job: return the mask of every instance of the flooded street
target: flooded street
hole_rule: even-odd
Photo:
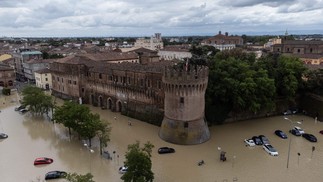
[[[112,126],[111,140],[106,148],[112,156],[112,161],[99,155],[97,139],[93,140],[93,154],[83,145],[83,141],[78,140],[75,135],[70,141],[67,129],[58,124],[54,124],[45,117],[33,117],[29,112],[23,115],[13,109],[18,105],[18,99],[14,93],[11,97],[0,95],[0,131],[9,135],[8,139],[0,140],[0,182],[30,182],[39,179],[43,180],[46,173],[53,170],[60,170],[82,174],[89,172],[93,173],[95,182],[119,182],[121,176],[118,172],[118,168],[123,165],[128,144],[132,144],[139,140],[142,144],[149,141],[155,146],[152,156],[153,171],[155,175],[155,182],[220,182],[224,181],[255,182],[267,182],[282,181],[287,182],[322,181],[323,177],[323,136],[318,132],[323,129],[323,122],[315,123],[313,118],[300,115],[288,116],[289,121],[280,116],[239,122],[211,127],[211,139],[203,144],[186,146],[172,144],[165,142],[158,137],[158,127],[129,118],[133,126],[128,125],[128,118],[119,114],[91,106],[92,111],[101,115],[101,119],[110,122]],[[251,147],[246,147],[243,140],[261,134],[265,135],[279,152],[279,156],[275,157],[271,156],[263,150],[261,146]],[[291,127],[291,121],[295,122],[303,120],[300,126],[306,132],[316,135],[318,143],[311,143],[303,138],[290,135],[288,131]],[[52,164],[36,167],[32,164],[36,157],[49,157],[55,159]],[[277,129],[283,130],[291,139],[289,166],[287,169],[289,139],[284,140],[278,137],[273,133]],[[163,146],[173,147],[177,151],[172,154],[158,155],[157,149]],[[219,159],[220,149],[226,152],[227,161],[223,162]],[[196,165],[200,160],[204,160],[205,164],[201,166]],[[316,150],[311,152],[314,145]]]

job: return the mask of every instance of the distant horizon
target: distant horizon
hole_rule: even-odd
[[[283,1],[279,0],[242,0],[238,1],[224,0],[152,0],[148,2],[143,0],[64,0],[0,0],[0,36],[11,37],[123,37],[149,37],[159,31],[164,37],[185,36],[211,36],[215,35],[220,31],[229,33],[229,35],[247,35],[251,36],[264,35],[284,35],[286,30],[291,35],[323,34],[323,1],[287,0]]]
[[[129,36],[123,35],[116,35],[112,36],[104,35],[93,36],[87,35],[81,36],[83,35],[77,36],[0,36],[0,38],[124,38],[128,37],[131,38],[146,37],[150,37],[154,35],[154,33],[150,35],[127,35]],[[251,32],[253,33],[247,32],[242,32],[232,33],[228,32],[229,36],[234,35],[240,36],[244,35],[249,36],[278,36],[285,35],[286,29],[285,31],[265,32]],[[161,37],[189,37],[210,36],[214,36],[218,34],[220,30],[212,34],[211,33],[197,34],[175,35],[169,35],[171,34],[164,35],[163,33],[159,32],[154,32],[157,33],[161,33]],[[289,32],[287,29],[288,35],[300,36],[311,35],[323,35],[323,32],[315,31],[317,30],[303,31],[292,31],[292,30]],[[226,32],[221,31],[222,35]],[[290,33],[291,32],[295,32],[296,33]]]

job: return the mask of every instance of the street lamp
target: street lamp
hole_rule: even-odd
[[[91,172],[91,162],[92,164],[91,160],[91,156],[93,152],[94,154],[94,150],[89,147],[87,143],[84,143],[84,145],[88,150],[90,153],[89,154],[89,158],[90,162],[89,160],[90,166],[90,174]]]
[[[293,137],[290,137],[288,150],[287,165],[287,169],[289,166],[290,153],[291,139]],[[300,122],[294,122],[288,118],[286,117],[284,117],[284,119],[290,121],[291,126],[292,128],[293,124],[303,124]]]

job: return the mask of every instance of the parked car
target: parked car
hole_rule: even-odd
[[[245,139],[244,141],[246,144],[246,146],[251,146],[251,147],[256,145],[254,141],[251,139]]]
[[[297,126],[293,126],[295,127],[292,129],[298,130],[301,135],[305,133],[304,130]]]
[[[23,105],[20,106],[15,108],[15,111],[21,111],[19,110],[24,109],[27,108]]]
[[[292,113],[292,111],[290,110],[285,110],[284,112],[283,110],[283,115],[291,115]]]
[[[312,142],[317,142],[317,138],[313,135],[311,134],[305,133],[301,136],[303,137],[309,141]]]
[[[280,130],[276,130],[275,133],[276,135],[284,139],[287,139],[288,138],[286,134],[282,131]]]
[[[269,154],[273,156],[278,156],[278,152],[277,151],[272,145],[268,144],[264,144],[263,147],[264,150]]]
[[[158,149],[158,153],[161,154],[170,153],[174,153],[175,151],[175,149],[167,147],[162,147]]]
[[[323,130],[322,130],[318,133],[323,134]]]
[[[51,164],[53,161],[53,159],[45,157],[39,157],[41,158],[36,158],[34,162],[34,165],[49,164]]]
[[[60,178],[64,178],[68,175],[67,174],[65,171],[51,171],[45,174],[45,180],[54,179]]]
[[[26,113],[27,112],[29,111],[26,109],[21,109],[18,111],[22,114]]]
[[[4,133],[0,133],[0,139],[3,139],[8,138],[8,135]]]
[[[268,139],[268,138],[263,135],[259,135],[259,137],[263,144],[270,144],[270,143]]]
[[[122,174],[126,173],[128,168],[129,167],[123,166],[119,168],[119,173]]]
[[[290,132],[290,133],[296,136],[301,136],[301,134],[298,130],[292,129],[288,131]]]
[[[252,139],[256,145],[263,145],[263,144],[261,140],[258,136],[253,136]]]

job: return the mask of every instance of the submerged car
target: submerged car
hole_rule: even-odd
[[[251,146],[251,147],[256,145],[254,141],[251,139],[245,139],[244,141],[246,144],[246,146]]]
[[[128,168],[129,167],[123,166],[119,168],[119,173],[122,174],[126,173]]]
[[[264,150],[269,154],[273,156],[278,156],[278,152],[277,151],[272,145],[268,144],[264,144],[263,147]]]
[[[259,137],[263,144],[270,144],[270,143],[268,139],[268,138],[263,135],[259,135]]]
[[[296,136],[301,136],[301,133],[297,130],[293,129],[288,131],[290,132],[290,133]]]
[[[20,108],[19,113],[23,114],[29,111],[26,109],[21,109]]]
[[[256,145],[263,145],[263,144],[261,140],[258,136],[253,136],[252,139]]]
[[[36,158],[34,162],[34,165],[49,164],[51,164],[53,161],[53,159],[45,157],[40,157],[42,158]]]
[[[167,147],[162,147],[158,149],[158,153],[161,154],[170,153],[174,153],[175,151],[175,149]]]
[[[64,171],[51,171],[47,173],[46,172],[45,179],[45,180],[54,179],[61,178],[65,178],[67,175],[68,174]]]
[[[0,133],[0,139],[3,139],[8,138],[8,135],[4,133]]]
[[[317,142],[317,138],[313,135],[311,134],[305,133],[301,136],[303,137],[309,141],[312,142]]]
[[[298,130],[301,135],[305,133],[304,130],[297,126],[293,126],[295,127],[292,129]]]
[[[19,110],[24,109],[27,108],[23,105],[20,106],[15,108],[15,111],[21,111]]]
[[[282,131],[280,130],[276,130],[275,133],[276,135],[283,139],[287,139],[288,138],[286,134]]]

